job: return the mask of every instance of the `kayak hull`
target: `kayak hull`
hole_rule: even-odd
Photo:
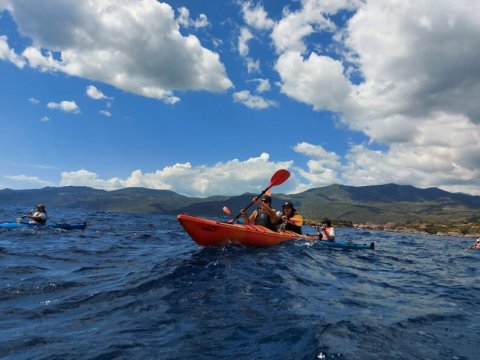
[[[300,239],[312,241],[317,241],[321,244],[330,247],[349,249],[374,249],[374,243],[368,244],[357,244],[349,242],[331,241],[319,240],[318,235],[301,235],[291,231],[282,231],[274,232],[262,226],[256,225],[233,224],[216,221],[184,214],[181,214],[176,217],[180,223],[193,240],[199,245],[204,247],[217,246],[222,246],[234,244],[252,247],[267,247],[277,245],[283,242]]]
[[[318,240],[317,236],[300,235],[291,231],[284,231],[274,232],[262,226],[256,225],[232,224],[182,214],[177,216],[179,222],[194,241],[198,244],[205,247],[212,246],[221,246],[233,244],[256,247],[265,247],[277,245],[286,241],[301,239]]]
[[[324,240],[320,240],[319,243],[325,246],[333,248],[352,249],[370,249],[374,250],[375,246],[374,242],[373,242],[369,244],[361,244],[349,242],[333,241]]]
[[[55,229],[72,230],[82,230],[86,228],[86,222],[79,224],[58,223],[54,224],[44,224],[46,225],[41,224],[19,223],[0,223],[0,229],[19,229],[23,228],[40,229],[51,228]]]

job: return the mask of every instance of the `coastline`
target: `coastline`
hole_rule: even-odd
[[[347,227],[361,230],[378,231],[386,231],[400,233],[436,235],[439,236],[447,236],[467,238],[480,238],[480,223],[476,222],[473,223],[465,221],[461,222],[450,222],[438,223],[419,221],[414,223],[402,224],[392,223],[380,224],[367,222],[365,223],[354,223],[348,220],[331,219],[332,223],[335,227]],[[319,226],[321,220],[315,218],[311,219],[306,219],[305,224],[312,226]]]

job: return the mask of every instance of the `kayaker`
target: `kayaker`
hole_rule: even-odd
[[[36,205],[36,211],[32,213],[31,212],[27,214],[22,216],[21,218],[28,218],[30,219],[30,223],[37,224],[45,224],[47,220],[47,215],[45,205],[41,204],[37,204],[39,205]]]
[[[320,230],[319,236],[320,240],[325,240],[334,241],[335,239],[335,230],[331,222],[328,218],[326,218],[322,221],[321,232]]]
[[[279,230],[287,230],[295,232],[299,234],[302,234],[303,217],[299,214],[297,212],[292,202],[286,201],[282,206],[282,211],[277,222]]]
[[[241,211],[245,224],[250,225],[260,225],[265,227],[273,231],[277,231],[276,220],[276,211],[271,206],[271,196],[267,195],[263,195],[260,199],[254,198],[252,201],[259,205],[259,208],[253,211],[253,212],[249,217],[244,208]]]
[[[480,249],[480,238],[479,238],[477,239],[476,239],[475,243],[468,247],[467,249],[471,250],[476,249]]]

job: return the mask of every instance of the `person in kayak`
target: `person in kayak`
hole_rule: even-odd
[[[331,222],[328,218],[325,218],[322,222],[321,230],[319,234],[319,239],[322,240],[334,241],[335,239],[335,230]]]
[[[286,201],[282,206],[282,212],[279,212],[279,214],[277,222],[279,230],[287,230],[295,232],[299,234],[302,234],[303,217],[299,214],[297,212],[292,202]]]
[[[475,243],[468,247],[467,250],[469,250],[480,249],[480,238],[476,239]]]
[[[271,206],[271,196],[267,195],[263,195],[260,199],[254,198],[252,201],[259,205],[259,208],[253,211],[253,212],[249,217],[244,208],[241,211],[245,224],[250,225],[260,225],[265,227],[273,231],[277,231],[276,220],[276,211]]]
[[[29,212],[28,214],[22,216],[21,218],[28,218],[30,219],[30,223],[37,224],[45,224],[47,220],[47,215],[45,205],[41,204],[37,204],[39,205],[36,205],[36,211],[32,213],[33,212]]]

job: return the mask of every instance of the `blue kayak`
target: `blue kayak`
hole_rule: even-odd
[[[46,224],[24,223],[18,223],[14,222],[12,223],[0,223],[0,229],[19,229],[24,228],[41,229],[48,228],[68,230],[74,230],[78,229],[82,230],[86,228],[86,222],[79,224],[58,223],[50,224]]]
[[[374,250],[375,246],[374,242],[373,242],[369,244],[361,244],[349,242],[344,242],[335,240],[333,241],[323,240],[319,240],[319,243],[325,246],[331,247],[334,248],[357,249],[370,249]]]

